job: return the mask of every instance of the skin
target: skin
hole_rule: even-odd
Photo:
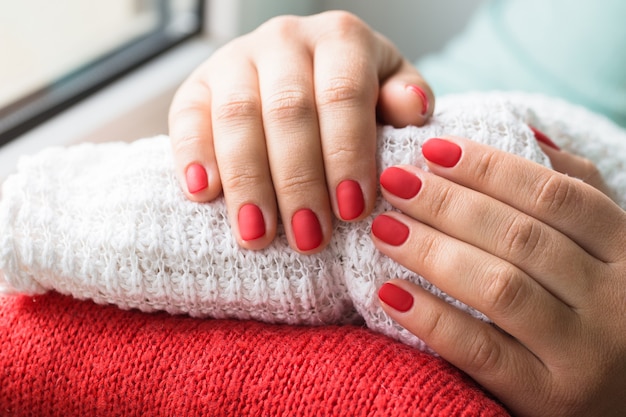
[[[449,138],[462,148],[462,156],[457,165],[448,169],[429,162],[431,174],[411,166],[400,167],[422,179],[422,186],[415,198],[403,199],[383,190],[384,197],[402,212],[385,213],[409,227],[409,237],[402,245],[392,246],[373,236],[376,246],[385,254],[424,277],[447,293],[485,313],[497,327],[476,320],[409,282],[394,280],[390,281],[410,293],[414,301],[411,310],[400,312],[383,303],[384,310],[400,324],[422,339],[443,357],[467,373],[495,395],[518,416],[548,415],[555,416],[623,415],[626,405],[626,302],[626,213],[603,193],[588,184],[509,154],[460,138]],[[587,170],[589,165],[570,155],[558,155],[576,170]]]
[[[586,159],[542,145],[555,170],[462,138],[446,138],[462,149],[459,163],[448,168],[429,163],[430,173],[411,166],[399,167],[421,178],[422,186],[415,198],[403,199],[383,190],[383,196],[399,210],[387,214],[409,227],[409,238],[396,247],[371,236],[378,248],[387,255],[426,278],[445,291],[488,315],[496,326],[475,320],[416,286],[400,280],[389,281],[408,292],[414,301],[409,311],[399,312],[382,302],[385,312],[498,397],[517,416],[621,415],[626,407],[626,276],[626,213],[601,191],[607,190],[596,168]],[[262,249],[274,238],[279,212],[291,245],[296,248],[289,220],[299,208],[308,207],[318,215],[325,236],[320,251],[330,239],[332,215],[339,216],[334,190],[343,179],[357,180],[363,190],[366,209],[355,221],[365,218],[373,207],[376,187],[374,152],[376,114],[383,122],[399,126],[424,123],[435,107],[431,90],[418,73],[387,40],[353,16],[339,11],[304,18],[286,17],[271,20],[256,31],[227,44],[192,74],[176,94],[170,113],[170,129],[177,173],[185,191],[185,170],[191,163],[201,163],[210,175],[207,189],[187,196],[194,201],[211,201],[223,191],[234,231],[242,247]],[[242,205],[252,202],[262,209],[267,228],[265,235],[250,242],[240,239],[236,215]],[[418,84],[431,103],[424,114],[422,101],[405,87]]]
[[[194,72],[179,89],[171,105],[169,121],[177,175],[189,199],[200,202],[213,200],[223,191],[234,233],[242,247],[256,250],[265,247],[274,239],[279,211],[291,246],[297,250],[290,221],[294,213],[301,208],[311,208],[320,221],[324,237],[321,246],[305,253],[321,251],[331,238],[333,213],[340,217],[334,190],[341,181],[348,179],[358,181],[364,195],[365,209],[354,221],[361,220],[369,215],[375,204],[377,182],[375,162],[376,114],[386,123],[399,126],[424,124],[434,108],[434,98],[431,90],[417,71],[388,40],[374,32],[354,16],[341,12],[331,12],[306,18],[284,17],[271,20],[252,33],[235,40],[218,51]],[[251,241],[242,240],[238,227],[237,216],[241,207],[252,202],[263,211],[267,230],[265,236]],[[189,194],[184,172],[193,162],[200,162],[208,171],[209,187],[201,193]],[[417,95],[405,89],[410,85],[418,85],[427,96],[430,106],[422,115],[423,103]]]

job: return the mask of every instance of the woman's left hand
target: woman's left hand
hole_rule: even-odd
[[[495,325],[482,322],[455,308],[416,285],[400,280],[393,280],[383,285],[379,293],[385,311],[400,324],[423,340],[443,357],[471,376],[500,399],[516,415],[572,416],[577,415],[622,415],[626,407],[626,277],[626,212],[600,191],[584,182],[507,153],[464,139],[451,137],[444,139],[431,139],[424,144],[423,151],[431,172],[408,166],[389,168],[380,176],[384,197],[403,213],[389,212],[376,218],[372,226],[373,241],[382,252],[424,277],[450,295],[486,314]],[[549,150],[548,155],[561,158],[560,166],[576,171],[584,161]]]

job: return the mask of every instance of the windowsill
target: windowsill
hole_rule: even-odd
[[[82,142],[99,142],[119,140],[130,141],[135,139],[167,133],[167,112],[172,96],[179,85],[215,48],[214,44],[203,38],[196,38],[182,44],[55,117],[0,148],[0,183],[15,170],[19,156],[36,153],[44,147],[57,146],[65,146]]]

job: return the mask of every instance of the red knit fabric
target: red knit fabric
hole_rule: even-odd
[[[324,416],[507,416],[504,408],[478,388],[469,378],[445,362],[357,326],[298,327],[226,320],[203,320],[163,314],[146,314],[78,301],[54,293],[39,297],[0,297],[0,416]]]

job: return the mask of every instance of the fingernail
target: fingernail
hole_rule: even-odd
[[[321,226],[317,217],[313,211],[309,209],[301,209],[294,214],[292,218],[292,227],[298,249],[302,251],[307,251],[312,250],[320,246],[323,240],[323,236]]]
[[[363,194],[360,186],[358,182],[351,180],[344,180],[336,187],[336,195],[338,207],[340,215],[343,220],[352,220],[360,216],[363,212],[365,206]]]
[[[412,308],[414,301],[413,297],[410,293],[399,287],[390,283],[385,283],[380,287],[378,294],[380,300],[394,309],[400,312],[407,312]]]
[[[549,137],[542,132],[536,128],[530,125],[529,126],[529,127],[532,131],[537,141],[542,143],[556,150],[561,150]]]
[[[403,199],[410,199],[417,195],[422,185],[420,178],[413,174],[403,169],[395,167],[390,167],[381,173],[380,182],[383,188],[389,192]]]
[[[208,187],[208,177],[205,169],[202,165],[198,164],[192,164],[187,168],[186,175],[186,180],[189,193],[194,194],[203,190]]]
[[[245,204],[240,209],[238,215],[238,222],[241,238],[245,241],[249,241],[257,239],[265,235],[265,224],[262,212],[259,207],[253,204]]]
[[[391,217],[384,215],[380,215],[373,220],[372,227],[372,233],[379,239],[386,243],[394,246],[398,246],[404,243],[407,239],[409,235],[409,229],[406,225]]]
[[[422,153],[427,160],[441,166],[449,168],[455,166],[461,158],[462,152],[461,148],[456,144],[447,140],[438,138],[433,138],[427,140],[422,147]]]
[[[422,104],[421,116],[427,114],[429,107],[429,102],[428,97],[424,91],[423,90],[423,89],[416,85],[406,85],[406,90],[416,95],[421,100]]]

